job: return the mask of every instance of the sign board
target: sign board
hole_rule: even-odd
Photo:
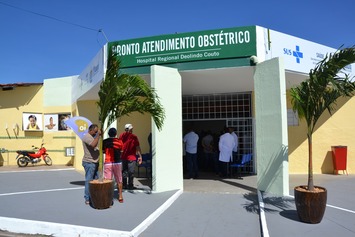
[[[121,59],[121,68],[141,66],[166,64],[172,63],[198,61],[245,57],[256,55],[256,26],[243,27],[204,31],[188,33],[181,33],[128,40],[118,41],[108,43],[108,55],[114,54]]]
[[[270,30],[271,51],[272,57],[284,57],[285,69],[289,70],[308,74],[315,66],[318,62],[324,59],[326,55],[330,53],[334,53],[337,49],[336,49],[322,45],[306,40],[289,35],[281,33],[276,31]],[[354,75],[353,69],[354,63],[344,68],[344,72],[351,75]]]

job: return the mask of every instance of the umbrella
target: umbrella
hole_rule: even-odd
[[[92,123],[90,120],[84,117],[80,116],[75,116],[65,121],[65,124],[71,128],[80,138],[82,141],[83,136],[88,132],[89,127]]]

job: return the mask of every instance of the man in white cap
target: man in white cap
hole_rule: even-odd
[[[135,157],[138,156],[138,163],[140,164],[142,163],[142,159],[140,145],[139,141],[137,136],[133,134],[133,128],[132,124],[126,124],[124,128],[125,128],[125,132],[121,133],[119,137],[120,141],[121,139],[123,143],[123,148],[121,156],[123,168],[122,170],[123,174],[123,188],[126,189],[133,190],[134,188],[133,182],[136,163],[137,158]],[[128,185],[127,182],[127,178],[128,180]]]

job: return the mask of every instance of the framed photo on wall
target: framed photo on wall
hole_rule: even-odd
[[[61,113],[63,114],[58,114],[58,130],[62,131],[69,130],[71,129],[66,125],[64,121],[68,120],[69,118],[70,120],[71,114],[69,113]]]
[[[59,128],[58,121],[58,114],[44,114],[44,130],[47,131],[58,131],[58,126]]]
[[[26,131],[43,131],[43,125],[42,114],[38,113],[23,113],[23,130]]]

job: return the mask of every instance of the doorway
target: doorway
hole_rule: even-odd
[[[199,136],[198,149],[198,163],[200,174],[211,178],[216,178],[216,160],[218,164],[218,158],[219,154],[218,149],[218,143],[219,137],[223,134],[226,127],[233,127],[238,137],[238,147],[237,160],[233,161],[238,163],[243,154],[253,153],[253,146],[254,140],[251,96],[251,92],[246,92],[242,93],[213,94],[207,95],[184,95],[182,98],[183,135],[187,133],[187,129],[192,127]],[[214,151],[214,161],[206,161],[202,146],[202,139],[209,132],[213,137]],[[254,161],[247,165],[249,166],[240,171],[246,174],[255,174]],[[187,172],[186,162],[184,159],[184,172]]]

